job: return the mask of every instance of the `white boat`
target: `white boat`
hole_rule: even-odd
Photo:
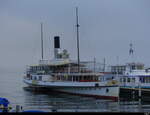
[[[45,88],[51,90],[70,94],[88,96],[93,96],[99,98],[111,99],[117,101],[119,96],[119,88],[117,84],[108,84],[107,81],[100,81],[100,79],[103,74],[95,71],[91,69],[89,69],[89,65],[88,67],[89,62],[80,62],[79,57],[79,50],[78,29],[79,25],[77,20],[77,26],[76,24],[77,30],[78,57],[78,61],[74,61],[69,58],[69,53],[64,49],[65,50],[60,49],[60,45],[59,36],[55,36],[54,39],[54,59],[52,60],[44,60],[43,57],[43,50],[42,53],[42,60],[39,61],[39,64],[35,65],[32,65],[27,68],[26,74],[23,81],[31,87],[38,88]],[[41,40],[43,41],[42,37],[41,35]],[[42,28],[41,31],[42,33]]]
[[[67,52],[67,50],[63,50],[63,52],[61,53],[59,53],[60,48],[56,48],[55,51],[55,59],[51,60],[40,60],[38,65],[32,65],[27,68],[26,74],[23,81],[31,87],[40,88],[49,88],[47,89],[65,93],[78,95],[93,96],[99,98],[103,98],[115,100],[118,100],[119,90],[119,88],[117,84],[112,85],[108,85],[107,81],[101,82],[100,79],[103,74],[94,71],[87,66],[89,66],[91,62],[80,62],[80,69],[78,72],[78,63],[69,59],[69,55]],[[60,37],[56,36],[55,39],[57,39]]]
[[[140,88],[145,89],[145,88],[149,89],[150,87],[150,68],[146,68],[143,63],[135,62],[133,60],[133,51],[134,53],[132,42],[130,45],[129,54],[131,57],[132,61],[130,61],[130,62],[123,65],[124,64],[119,64],[112,66],[111,65],[111,70],[109,72],[105,72],[108,74],[105,74],[102,78],[102,80],[106,81],[107,80],[116,80],[121,88]]]
[[[140,63],[136,63],[132,62],[134,63],[128,63],[124,65],[119,65],[111,66],[111,72],[108,73],[104,75],[101,79],[104,79],[104,81],[109,80],[116,80],[121,88],[134,88],[149,89],[150,87],[150,70],[149,68],[145,68],[144,65],[145,64]]]
[[[43,88],[49,88],[49,90],[52,90],[70,94],[81,95],[89,96],[93,96],[99,98],[104,98],[108,99],[117,100],[118,98],[119,92],[119,88],[117,84],[111,85],[106,82],[102,82],[100,81],[101,73],[94,72],[84,68],[85,67],[80,68],[80,72],[77,72],[77,65],[76,63],[71,61],[72,60],[59,60],[59,65],[58,63],[58,59],[57,61],[52,63],[53,64],[47,63],[49,64],[42,64],[30,66],[25,77],[24,78],[24,82],[30,86],[32,87]]]

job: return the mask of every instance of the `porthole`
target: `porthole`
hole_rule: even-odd
[[[98,87],[100,85],[97,83],[96,82],[95,87]]]
[[[106,90],[106,93],[110,92],[109,91],[108,87]]]

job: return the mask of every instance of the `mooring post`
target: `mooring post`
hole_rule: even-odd
[[[140,103],[141,101],[141,84],[139,82],[139,94],[138,92],[139,97],[138,98]]]
[[[139,81],[139,87],[138,94],[139,106],[139,110],[141,113],[141,98],[142,100],[141,93],[142,93],[141,90],[141,85]]]
[[[132,93],[132,97],[133,101],[132,99],[134,105],[135,97],[135,89],[133,89]]]
[[[132,93],[132,98],[134,102],[135,100],[135,85],[131,85],[133,86]],[[133,102],[133,104],[134,104],[134,103]]]

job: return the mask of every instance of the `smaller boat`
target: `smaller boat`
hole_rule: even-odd
[[[45,111],[37,110],[23,110],[22,106],[18,105],[15,106],[17,107],[12,108],[9,101],[8,100],[8,99],[0,97],[0,112],[5,113],[12,113],[23,112],[27,113],[28,112],[37,113],[41,112],[39,113],[43,112]]]
[[[0,112],[8,112],[13,108],[10,106],[10,102],[5,98],[0,97]]]
[[[143,63],[135,62],[133,60],[133,46],[134,45],[130,44],[130,48],[129,53],[131,57],[132,61],[128,62],[130,63],[123,64],[119,64],[111,66],[111,70],[109,72],[105,72],[104,76],[101,79],[105,81],[111,81],[115,80],[118,84],[120,89],[120,97],[124,95],[127,95],[128,99],[129,97],[128,93],[129,94],[135,93],[134,95],[141,97],[141,95],[150,95],[150,68],[146,68]],[[110,84],[113,83],[115,82],[110,82]]]
[[[112,66],[112,74],[113,72],[112,76],[116,77],[116,79],[118,79],[119,84],[120,82],[120,87],[137,88],[145,88],[149,89],[150,87],[150,68],[146,68],[145,69],[144,64],[140,63],[129,63],[125,65],[116,66]]]
[[[147,98],[149,101],[150,89],[150,68],[146,68],[145,69],[144,64],[140,63],[128,63],[125,65],[119,65],[111,66],[111,72],[109,72],[105,73],[103,77],[100,78],[105,81],[110,81],[107,83],[112,84],[117,83],[119,87],[119,95],[120,99],[139,99],[143,99],[147,101]]]

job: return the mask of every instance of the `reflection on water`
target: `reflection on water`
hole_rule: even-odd
[[[117,102],[114,102],[106,100],[92,98],[86,97],[75,96],[71,95],[56,93],[57,92],[52,92],[52,94],[43,94],[30,92],[28,91],[25,96],[25,105],[24,105],[26,109],[38,109],[47,111],[51,111],[53,109],[57,109],[59,111],[90,111],[105,112],[109,111],[109,112],[113,111],[117,111],[117,108],[116,108],[118,104]]]
[[[57,109],[58,112],[89,112],[87,111],[94,112],[150,112],[150,103],[146,102],[139,103],[138,101],[125,101],[115,102],[108,100],[98,99],[87,97],[74,96],[72,95],[62,94],[54,92],[37,92],[27,91],[22,88],[27,86],[22,82],[22,79],[23,75],[19,73],[8,73],[6,74],[1,74],[0,77],[1,77],[0,84],[0,95],[1,97],[5,97],[9,99],[12,105],[13,106],[18,105],[16,104],[22,105],[24,110],[35,109],[42,110],[48,112],[50,112]]]

